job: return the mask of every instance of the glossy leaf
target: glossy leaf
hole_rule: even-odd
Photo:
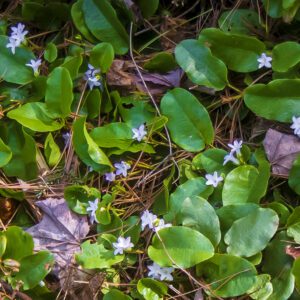
[[[218,29],[212,28],[208,28],[201,31],[199,38],[200,42],[208,45],[213,55],[225,62],[229,69],[238,72],[249,72],[254,71],[258,69],[258,62],[257,60],[264,51],[265,53],[265,47],[264,43],[260,41],[256,38],[245,35],[226,33]]]
[[[191,40],[185,40],[178,44],[175,49],[175,54],[176,60],[180,67],[184,70],[191,81],[196,84],[201,85],[218,90],[222,90],[228,84],[227,77],[227,69],[223,61],[212,55],[210,49],[199,41],[189,39]]]
[[[284,42],[277,45],[273,48],[272,55],[273,60],[272,61],[272,68],[274,71],[281,72],[286,72],[291,68],[298,64],[300,61],[300,44],[295,42]]]
[[[90,241],[86,241],[81,245],[82,253],[76,255],[76,261],[86,269],[94,269],[98,268],[101,269],[105,268],[109,268],[113,265],[120,262],[124,259],[124,255],[114,255],[113,250],[108,250],[104,248],[103,244],[96,244],[98,243],[91,244]]]
[[[132,298],[126,295],[120,291],[116,289],[110,289],[112,290],[108,290],[110,291],[104,295],[103,300],[117,300],[115,299],[122,300],[132,300]]]
[[[159,0],[154,0],[150,1],[146,0],[137,0],[137,5],[138,3],[139,7],[141,10],[144,17],[147,18],[151,17],[156,11],[158,8],[159,4]]]
[[[59,162],[61,154],[60,150],[58,146],[55,142],[51,133],[49,133],[45,141],[44,148],[44,152],[49,166],[52,167],[54,166]]]
[[[258,208],[258,209],[246,216],[234,222],[232,226],[226,234],[224,238],[225,243],[228,245],[227,252],[233,255],[240,256],[249,257],[257,253],[262,250],[266,247],[268,243],[275,234],[279,224],[279,219],[277,215],[273,210],[269,209]]]
[[[147,70],[151,71],[155,71],[165,73],[170,71],[176,67],[177,65],[173,55],[167,52],[161,52],[157,54],[148,61],[145,63],[144,68]]]
[[[111,43],[114,49],[117,54],[125,54],[128,50],[128,44],[129,38],[127,33],[122,24],[118,18],[114,9],[108,0],[84,0],[82,6],[84,17],[85,22],[88,28],[95,37],[101,41]]]
[[[148,249],[148,255],[153,261],[162,266],[172,266],[175,262],[178,267],[185,268],[189,268],[199,263],[208,259],[214,255],[214,248],[210,241],[203,235],[197,231],[183,226],[175,226],[166,228],[159,230],[160,239],[155,235],[152,240],[152,244]]]
[[[148,278],[143,278],[138,281],[137,288],[138,292],[146,299],[144,300],[151,300],[155,299],[156,300],[163,300],[163,296],[167,295],[168,288],[165,284],[155,280]]]
[[[194,152],[202,150],[206,144],[211,144],[214,138],[214,130],[208,113],[206,109],[194,95],[187,91],[181,88],[176,88],[166,93],[161,101],[161,111],[168,119],[167,127],[170,131],[171,137],[174,142],[184,149],[188,151]]]
[[[32,288],[39,284],[46,276],[51,270],[51,268],[54,263],[54,257],[50,252],[46,251],[39,251],[41,252],[24,257],[20,262],[20,271],[16,274],[15,279],[23,282],[23,287],[22,285],[23,290],[27,290]]]
[[[254,266],[247,260],[234,255],[224,254],[216,254],[210,259],[202,263],[197,266],[197,273],[203,276],[206,282],[212,283],[210,287],[212,291],[213,295],[221,297],[233,297],[242,295],[248,291],[256,282],[256,270]]]
[[[81,55],[78,55],[74,56],[67,56],[64,60],[60,67],[62,67],[68,70],[70,75],[71,79],[75,79],[78,77],[79,69],[83,61],[83,59]]]
[[[293,189],[299,196],[300,194],[300,156],[298,156],[294,161],[291,169],[289,173],[289,176],[288,183],[292,190]]]
[[[279,79],[270,82],[269,84],[256,84],[247,88],[245,91],[244,98],[246,106],[254,113],[259,116],[270,120],[274,120],[282,122],[286,122],[290,123],[293,116],[297,116],[300,115],[300,80],[296,79]]]
[[[71,111],[71,106],[73,99],[73,84],[69,72],[66,68],[61,67],[57,67],[52,71],[47,80],[47,85],[46,89],[45,102],[50,113],[56,117],[63,118],[67,117]]]
[[[57,49],[55,44],[54,43],[50,43],[46,46],[44,54],[45,61],[46,60],[51,63],[51,62],[55,61],[55,60],[57,57]]]
[[[96,68],[100,68],[100,69],[102,73],[106,73],[109,69],[114,59],[114,50],[111,44],[103,42],[104,43],[100,43],[93,47],[90,54],[90,63]]]
[[[76,120],[73,125],[73,144],[75,151],[81,160],[87,165],[93,168],[93,170],[101,172],[109,171],[112,166],[109,160],[105,154],[97,145],[87,132],[85,125],[85,118],[83,117]]]
[[[12,156],[12,152],[10,148],[5,144],[1,138],[0,139],[0,168],[4,166],[11,160]]]
[[[7,36],[0,36],[0,74],[2,78],[6,81],[11,83],[22,84],[26,84],[32,81],[34,78],[32,69],[26,65],[31,59],[35,59],[34,54],[30,50],[20,47],[16,48],[15,56],[10,49],[5,46],[9,43]]]

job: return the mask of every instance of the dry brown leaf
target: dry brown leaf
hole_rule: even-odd
[[[273,129],[269,129],[263,142],[264,147],[268,158],[272,166],[272,172],[277,175],[287,177],[292,166],[293,162],[300,153],[300,140],[297,136],[282,133]]]
[[[63,275],[61,271],[66,270],[74,261],[74,253],[79,252],[81,240],[88,234],[90,228],[86,217],[82,217],[70,211],[65,200],[63,199],[49,198],[43,201],[36,202],[36,204],[43,212],[43,217],[41,222],[27,230],[33,237],[35,245],[35,250],[49,250],[54,254],[56,263],[53,272],[61,278]]]

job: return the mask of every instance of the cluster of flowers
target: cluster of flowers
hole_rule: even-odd
[[[142,225],[141,223],[142,229],[143,231],[147,226],[155,232],[157,232],[161,229],[173,226],[169,223],[164,223],[166,222],[162,219],[159,219],[156,215],[150,212],[148,211],[150,210],[145,210],[147,211],[144,211],[141,217]]]

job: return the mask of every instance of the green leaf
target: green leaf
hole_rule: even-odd
[[[70,75],[71,79],[75,79],[78,77],[79,69],[83,61],[82,55],[78,55],[74,56],[67,56],[64,61],[61,65],[60,67],[62,67],[68,70]]]
[[[21,126],[11,121],[7,127],[1,127],[0,133],[1,137],[5,143],[9,146],[12,152],[12,159],[2,168],[7,176],[15,176],[23,180],[29,180],[37,178],[36,148],[35,140],[29,135],[25,132]]]
[[[168,287],[164,283],[148,278],[143,278],[138,281],[137,288],[138,292],[146,299],[144,300],[163,300],[163,296],[167,295]]]
[[[233,204],[242,204],[251,202],[258,203],[265,193],[267,184],[266,180],[262,181],[266,175],[265,173],[260,173],[256,167],[249,165],[244,165],[238,167],[233,170],[226,176],[222,193],[222,200],[224,206]],[[260,187],[258,191],[258,186]]]
[[[45,49],[44,56],[45,60],[51,63],[57,58],[57,49],[55,44],[54,43],[51,43],[47,44],[47,45]]]
[[[26,65],[31,59],[35,59],[34,54],[29,50],[22,47],[17,47],[15,54],[12,54],[11,50],[5,46],[9,43],[8,37],[4,36],[0,36],[0,76],[6,81],[11,83],[20,84],[26,84],[30,82],[34,79],[34,75],[32,69]]]
[[[152,17],[151,16],[155,13],[158,8],[159,4],[159,0],[150,0],[152,1],[144,0],[137,0],[137,4],[138,4],[140,9],[141,9],[143,17],[146,18]]]
[[[152,245],[148,249],[148,255],[153,261],[162,266],[171,266],[175,264],[182,268],[189,268],[199,263],[208,259],[214,255],[214,248],[210,241],[203,235],[197,231],[183,226],[175,226],[162,229],[158,232],[160,239],[158,237],[156,233],[152,240]]]
[[[297,65],[300,61],[300,44],[295,42],[284,42],[277,45],[273,48],[272,55],[272,68],[274,71],[281,72],[286,72],[291,68]]]
[[[292,269],[292,273],[295,277],[295,282],[298,289],[300,286],[300,258],[298,258],[294,261]]]
[[[289,173],[288,183],[291,189],[293,189],[299,196],[300,194],[300,156],[299,154],[296,159],[293,162],[292,168],[291,169]]]
[[[11,160],[12,156],[12,152],[10,148],[5,144],[1,138],[0,139],[0,168],[6,165]]]
[[[248,291],[256,282],[256,270],[254,266],[247,260],[239,257],[227,254],[216,254],[210,259],[202,263],[197,266],[197,272],[198,276],[203,276],[206,282],[210,283],[210,289],[212,294],[221,297],[234,297],[242,295]]]
[[[90,54],[90,63],[96,68],[100,68],[100,69],[102,73],[106,73],[109,69],[114,59],[114,49],[110,43],[108,43],[102,42],[104,43],[100,43],[93,47]]]
[[[275,234],[279,224],[279,219],[277,215],[273,210],[269,209],[258,208],[258,209],[246,216],[234,222],[232,226],[226,234],[224,238],[225,243],[228,245],[227,252],[232,255],[248,257],[252,256],[257,253],[263,250],[274,235]]]
[[[173,141],[185,150],[193,152],[200,151],[204,148],[206,144],[212,144],[214,137],[214,132],[211,120],[207,111],[205,108],[195,96],[189,92],[181,88],[176,88],[167,92],[162,99],[160,104],[162,113],[168,118],[167,126],[170,131],[171,137]]]
[[[291,237],[295,240],[296,243],[300,242],[300,206],[296,207],[292,213],[289,217],[286,224],[287,228],[287,235]]]
[[[95,38],[90,31],[87,26],[85,22],[82,7],[84,0],[78,0],[72,5],[71,12],[72,19],[75,26],[80,33],[90,42],[95,43],[96,39]]]
[[[66,68],[62,67],[57,67],[52,71],[47,80],[47,85],[46,89],[45,102],[50,113],[54,116],[60,118],[64,118],[68,116],[71,111],[71,106],[73,99],[73,85],[71,77],[69,72]]]
[[[167,215],[165,215],[165,221],[166,219],[169,223],[170,222],[175,219],[177,214],[181,211],[182,207],[182,202],[188,197],[200,196],[204,198],[208,198],[209,195],[213,192],[213,188],[211,186],[207,186],[206,184],[206,180],[205,179],[201,177],[196,177],[198,178],[193,178],[188,180],[184,183],[180,185],[176,188],[175,192],[170,195],[169,207],[170,205],[169,211]]]
[[[190,197],[186,197],[176,208],[176,213],[174,219],[171,221],[175,221],[175,225],[181,225],[192,228],[198,231],[208,238],[214,246],[217,246],[220,241],[221,237],[220,225],[219,220],[215,211],[208,201],[200,197],[196,196],[192,196]],[[172,213],[173,208],[171,204],[170,213]]]
[[[227,65],[229,69],[238,72],[249,72],[257,70],[259,64],[257,60],[262,53],[265,52],[265,47],[264,43],[253,37],[237,34],[225,33],[219,29],[213,28],[209,28],[202,30],[199,37],[199,41],[203,44],[208,45],[213,55],[222,60]]]
[[[270,283],[271,277],[269,274],[262,274],[257,276],[257,280],[256,283],[251,289],[247,291],[247,295],[248,293],[252,299],[265,300],[269,299],[269,297],[273,292],[273,286],[271,282]]]
[[[124,259],[124,255],[114,255],[114,251],[112,250],[108,250],[104,248],[103,244],[96,244],[98,243],[91,244],[89,239],[81,245],[82,253],[78,254],[75,255],[77,263],[81,265],[86,269],[94,269],[98,268],[101,269],[106,268],[110,268],[111,266],[120,262]]]
[[[218,24],[221,30],[225,32],[235,33],[242,34],[249,34],[251,33],[251,29],[256,29],[261,27],[259,20],[259,16],[257,12],[251,9],[237,9],[233,10],[229,10],[222,13],[218,21]]]
[[[92,119],[98,117],[100,113],[101,102],[102,100],[102,95],[99,89],[91,89],[93,90],[89,91],[85,101],[85,105],[87,110],[88,116],[88,118]]]
[[[103,300],[132,300],[132,298],[126,295],[120,291],[116,289],[111,289],[109,292],[104,295]]]
[[[127,33],[122,24],[118,18],[115,10],[107,0],[84,0],[82,6],[83,12],[86,25],[94,36],[101,41],[111,43],[116,53],[121,55],[126,53],[128,49],[129,38]]]
[[[175,57],[177,62],[180,66],[187,74],[187,75],[192,82],[199,85],[203,85],[207,87],[213,88],[216,90],[222,90],[226,86],[228,82],[227,77],[227,69],[224,63],[216,57],[212,55],[211,50],[199,41],[190,39],[191,40],[185,40],[178,44],[175,49]]]
[[[0,237],[0,257],[1,259],[4,254],[6,250],[7,242],[7,238],[5,234],[5,232],[1,232]]]
[[[159,72],[164,73],[168,72],[174,69],[177,65],[177,64],[172,54],[171,54],[167,52],[161,52],[155,55],[155,56],[145,63],[144,68],[147,70],[151,71],[155,71]]]
[[[30,234],[24,231],[19,227],[15,226],[10,226],[5,232],[5,236],[7,241],[6,248],[5,252],[2,258],[5,259],[21,260],[22,258],[32,254],[33,253],[34,243],[32,238]]]
[[[47,136],[46,141],[45,139],[44,150],[45,156],[47,160],[49,166],[52,167],[56,165],[59,162],[61,154],[60,149],[56,143],[55,142],[51,133],[50,132]]]
[[[85,214],[87,213],[86,208],[89,206],[88,201],[95,201],[95,199],[100,198],[101,198],[101,193],[95,188],[91,188],[87,186],[72,185],[65,188],[64,193],[64,197],[67,202],[68,206],[74,211],[79,214]]]
[[[27,290],[32,288],[39,284],[46,276],[51,270],[51,268],[54,263],[54,257],[50,252],[46,251],[39,251],[41,252],[24,257],[20,262],[20,271],[16,274],[15,279],[23,282],[23,287],[22,285],[23,290]]]
[[[85,117],[78,118],[73,124],[73,145],[76,153],[83,162],[87,165],[91,167],[96,171],[103,172],[109,171],[112,167],[111,163],[105,154],[97,145],[87,132],[85,125]]]
[[[290,123],[293,116],[300,115],[300,79],[279,79],[270,82],[269,84],[256,84],[250,87],[246,88],[244,95],[244,100],[247,107],[253,112],[259,116],[270,120],[274,120],[282,122],[286,122]]]
[[[7,116],[11,119],[15,120],[25,127],[26,127],[34,131],[43,132],[55,131],[60,129],[64,126],[64,122],[61,120],[55,120],[52,115],[47,108],[46,103],[36,102],[31,102],[21,106],[8,112]]]

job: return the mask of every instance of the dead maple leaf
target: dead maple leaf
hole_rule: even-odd
[[[284,176],[282,177],[287,177],[292,166],[293,162],[300,153],[300,140],[297,136],[282,133],[273,129],[269,129],[266,134],[266,136],[263,142],[264,147],[268,158],[272,166],[272,172],[277,175]]]
[[[41,222],[27,230],[33,237],[35,245],[35,250],[39,251],[42,250],[48,250],[52,252],[55,257],[55,265],[53,271],[60,279],[65,275],[61,271],[66,271],[68,266],[72,265],[74,262],[74,253],[79,252],[81,240],[88,234],[90,228],[86,217],[79,216],[70,211],[65,200],[62,199],[49,198],[45,200],[36,202],[36,204],[44,213]]]

